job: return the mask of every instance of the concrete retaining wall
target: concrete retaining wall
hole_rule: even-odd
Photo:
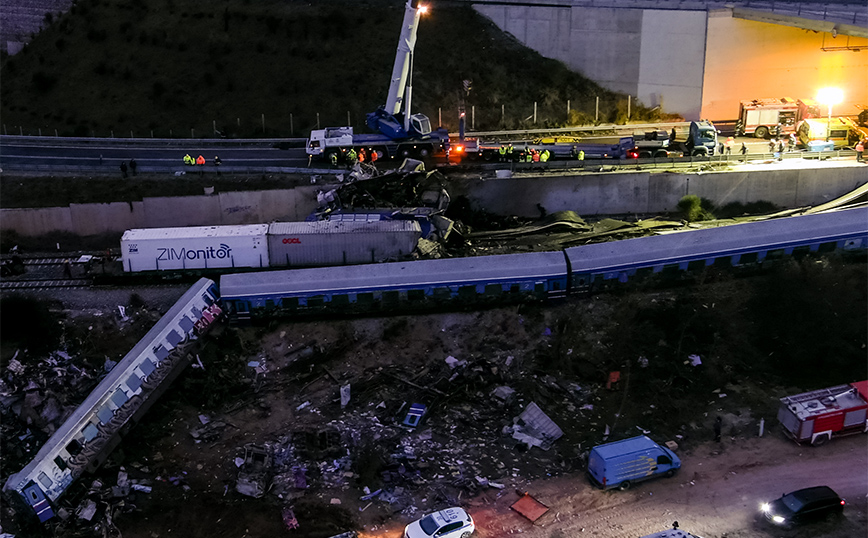
[[[316,206],[316,187],[301,187],[291,190],[285,190],[220,193],[216,195],[204,196],[146,198],[142,201],[126,203],[94,204],[72,204],[68,207],[0,210],[0,229],[14,231],[24,236],[39,236],[58,231],[70,232],[82,236],[116,233],[122,234],[126,229],[207,225],[225,225],[266,223],[272,221],[302,221]]]
[[[619,172],[558,177],[527,177],[491,180],[468,179],[451,181],[450,190],[451,197],[466,196],[475,209],[530,218],[539,216],[538,203],[548,213],[570,209],[583,216],[662,213],[675,210],[679,200],[688,193],[711,200],[717,207],[732,202],[768,201],[783,208],[817,205],[841,196],[868,181],[868,168],[861,166],[829,168],[688,174],[673,173]],[[5,209],[0,212],[2,229],[15,231],[24,236],[37,236],[61,230],[84,236],[118,232],[133,228],[244,224],[303,220],[316,206],[316,186],[284,190],[222,193],[218,195],[169,198],[148,198],[141,202],[101,204],[74,204],[67,208]]]
[[[466,196],[474,208],[501,214],[510,214],[529,218],[541,215],[537,203],[548,213],[565,210],[572,210],[583,216],[662,213],[675,210],[680,199],[689,193],[711,201],[718,207],[734,202],[768,201],[782,208],[789,208],[821,204],[844,194],[868,181],[865,167],[837,167],[828,169],[784,170],[690,174],[637,172],[633,173],[585,174],[567,177],[523,177],[490,181],[468,180],[453,184],[450,193],[453,199],[457,196]]]

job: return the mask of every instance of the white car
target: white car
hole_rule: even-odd
[[[469,538],[475,530],[475,526],[472,517],[461,508],[452,507],[430,514],[408,525],[405,529],[404,538]]]

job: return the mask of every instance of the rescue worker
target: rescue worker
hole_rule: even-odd
[[[356,151],[352,148],[350,148],[347,152],[346,156],[347,168],[348,169],[352,168],[356,161],[357,157]]]
[[[508,162],[513,162],[514,160],[514,147],[512,143],[509,143],[507,147],[507,158]]]
[[[122,161],[120,165],[120,170],[122,174],[122,178],[126,178],[128,177],[127,170],[127,165],[125,161]]]
[[[370,158],[371,164],[373,164],[377,161],[379,157],[378,152],[377,150],[372,149],[370,154]]]
[[[535,150],[531,150],[532,152],[532,161],[535,162],[539,162],[540,160],[540,154],[539,152]]]
[[[740,150],[739,150],[742,156],[743,156],[742,161],[746,163],[746,157],[745,157],[748,152],[748,149],[745,143],[742,143]]]
[[[541,152],[540,157],[540,162],[544,163],[548,161],[550,157],[550,153],[548,149],[545,149]]]
[[[579,150],[578,156],[578,160],[581,161],[583,161],[585,157],[585,153],[583,150]]]
[[[726,155],[731,155],[732,153],[732,147],[734,143],[734,138],[732,137],[728,137],[725,146],[726,144],[725,151]]]
[[[571,147],[570,154],[570,158],[573,159],[578,159],[578,152],[577,145],[576,147],[575,145]]]
[[[797,138],[794,132],[789,135],[788,141],[789,151],[792,151],[791,152],[796,150],[797,142]]]
[[[854,148],[856,152],[856,161],[859,162],[863,162],[864,143],[863,140],[859,140]]]
[[[529,162],[533,162],[533,158],[534,150],[529,148],[527,149],[526,150],[526,162],[531,163]]]
[[[498,150],[499,158],[499,162],[503,162],[505,161],[506,153],[506,147],[502,142]]]
[[[194,159],[188,154],[186,154],[183,159],[184,164],[187,165],[194,165],[195,163]]]
[[[366,152],[364,148],[360,148],[359,152],[358,153],[358,161],[363,164],[366,160]]]
[[[330,163],[333,168],[337,167],[338,162],[338,158],[336,153],[334,152],[329,152],[328,156]]]
[[[222,160],[218,157],[220,156],[215,156],[214,159],[214,164],[215,166],[219,166],[222,164]]]
[[[196,165],[200,166],[204,166],[205,164],[205,159],[201,154],[197,157],[196,161]]]
[[[129,167],[131,171],[133,176],[137,176],[137,164],[134,158],[131,158],[129,163]]]

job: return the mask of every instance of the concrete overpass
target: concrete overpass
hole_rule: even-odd
[[[484,0],[472,2],[473,8],[524,44],[547,57],[556,59],[608,88],[630,94],[648,106],[662,106],[665,111],[683,114],[686,119],[735,119],[739,100],[766,97],[813,97],[820,87],[835,86],[844,89],[845,102],[835,107],[835,114],[857,114],[861,106],[868,106],[868,8],[863,0],[841,0],[823,3],[793,1],[756,1],[730,2],[687,0]]]

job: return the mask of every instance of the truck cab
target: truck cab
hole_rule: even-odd
[[[717,150],[718,142],[718,132],[714,125],[708,120],[690,122],[689,135],[687,142],[687,147],[691,156],[713,156]]]

